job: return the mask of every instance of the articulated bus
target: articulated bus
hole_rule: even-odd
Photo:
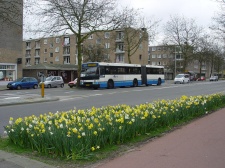
[[[87,62],[89,63],[84,63],[82,64],[82,68],[80,76],[80,86],[83,87],[90,87],[95,89],[102,88],[107,88],[111,89],[115,87],[135,87],[143,85],[160,85],[165,82],[164,75],[164,67],[162,66],[142,65],[138,64],[116,63],[94,62]]]

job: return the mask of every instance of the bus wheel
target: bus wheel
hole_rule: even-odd
[[[137,79],[134,79],[133,82],[133,87],[137,87],[138,86],[138,82]]]
[[[159,77],[157,84],[157,85],[161,85],[161,79]]]
[[[110,89],[114,88],[114,82],[111,80],[109,80],[107,84],[107,88]]]

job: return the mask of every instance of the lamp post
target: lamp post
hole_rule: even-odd
[[[175,47],[175,53],[174,51],[175,55],[174,54],[175,57],[174,59],[175,63],[175,67],[174,74],[175,76],[173,77],[176,77],[176,45]]]

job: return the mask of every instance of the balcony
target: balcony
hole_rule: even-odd
[[[25,54],[26,59],[27,58],[30,58],[31,56],[31,54]]]
[[[40,58],[40,55],[34,55],[34,58]]]
[[[124,53],[126,52],[118,48],[117,47],[115,53],[118,54]]]
[[[27,45],[26,50],[31,50],[31,48],[32,47],[28,46]]]
[[[115,42],[123,42],[125,40],[122,38],[116,38]]]
[[[64,51],[63,56],[70,56],[70,53],[66,52],[65,53]]]

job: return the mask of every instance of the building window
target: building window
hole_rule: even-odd
[[[35,41],[35,48],[40,48],[40,41]]]
[[[139,55],[139,60],[143,59],[142,58],[142,55]]]
[[[171,54],[167,57],[170,58],[174,58],[174,56],[175,55]]]
[[[55,50],[55,52],[59,52],[59,47],[56,47]]]
[[[27,66],[31,65],[30,62],[31,59],[30,58],[26,58],[26,62],[25,65]]]
[[[156,55],[154,54],[153,53],[152,58],[156,58]]]
[[[63,46],[71,45],[70,44],[70,38],[68,37],[64,37]]]
[[[156,47],[152,47],[152,51],[156,51]]]
[[[122,55],[117,55],[116,58],[116,62],[124,62],[124,56]]]
[[[90,35],[89,35],[88,39],[93,39],[93,34],[92,34]]]
[[[35,49],[35,56],[38,57],[40,56],[40,49]]]
[[[50,57],[53,57],[53,53],[50,53]]]
[[[122,32],[118,32],[116,40],[122,40],[124,37],[124,33]]]
[[[158,51],[161,51],[161,47],[157,47]]]
[[[167,54],[163,54],[163,58],[167,58]]]
[[[64,64],[70,64],[70,57],[64,57]]]
[[[158,53],[157,58],[161,58],[161,54],[159,54]]]
[[[50,43],[50,48],[53,48],[53,43]]]
[[[31,42],[26,42],[26,49],[31,49]]]
[[[40,62],[40,58],[35,58],[35,65],[39,64]]]
[[[50,63],[51,64],[53,64],[52,60]]]
[[[44,53],[47,53],[47,49],[44,49]]]
[[[67,47],[63,48],[63,54],[65,55],[70,54],[70,47]]]
[[[108,49],[110,48],[110,43],[105,43],[105,48]]]
[[[156,62],[152,62],[152,65],[156,65]]]
[[[45,56],[44,58],[44,62],[47,62],[47,58]]]
[[[56,38],[56,43],[60,43],[60,38]]]
[[[55,59],[56,62],[60,61],[59,60],[59,56],[56,56]]]
[[[44,44],[47,44],[47,39],[44,39]]]
[[[101,38],[99,38],[96,40],[96,44],[101,44]]]
[[[110,36],[110,32],[105,32],[105,38],[107,38],[107,40]]]

